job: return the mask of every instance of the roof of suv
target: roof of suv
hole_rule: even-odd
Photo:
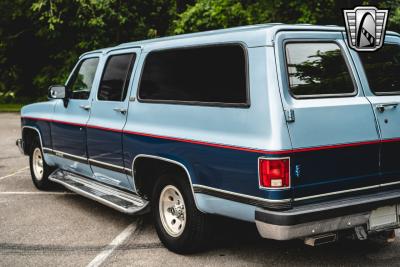
[[[262,24],[243,26],[224,29],[215,30],[193,33],[164,37],[132,42],[124,43],[117,46],[88,52],[82,55],[90,54],[95,52],[106,53],[112,50],[116,50],[133,47],[139,47],[145,50],[150,49],[158,49],[165,48],[169,46],[177,46],[178,43],[183,44],[187,43],[191,40],[197,39],[198,42],[205,43],[206,40],[211,43],[225,39],[228,41],[231,39],[242,40],[246,40],[249,47],[253,46],[272,45],[275,36],[277,32],[286,30],[305,31],[344,31],[346,28],[335,25],[328,25],[324,26],[308,24],[294,24],[272,23],[267,24]],[[391,31],[387,31],[387,34],[400,36],[400,34]],[[197,41],[192,41],[195,45]]]

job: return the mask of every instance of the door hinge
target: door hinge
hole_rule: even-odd
[[[290,110],[285,110],[285,118],[287,122],[294,122],[295,120],[295,113],[293,109],[288,109]]]

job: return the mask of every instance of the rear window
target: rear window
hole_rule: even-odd
[[[215,104],[219,103],[237,105],[247,104],[247,88],[246,61],[244,49],[239,45],[219,45],[217,46],[212,46],[156,51],[150,52],[147,56],[142,74],[139,90],[139,99],[144,100],[162,102],[206,103]]]
[[[292,94],[296,97],[320,97],[344,95],[353,95],[356,91],[346,62],[339,46],[334,43],[299,43],[288,43],[286,46],[286,54],[289,88]]]
[[[366,73],[370,89],[377,94],[400,94],[400,46],[392,44],[385,44],[382,48],[377,51],[373,52],[363,53],[359,53],[362,62]]]

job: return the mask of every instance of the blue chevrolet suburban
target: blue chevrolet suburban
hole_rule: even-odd
[[[167,248],[178,253],[191,253],[205,246],[209,231],[209,214],[215,214],[255,223],[262,237],[276,240],[303,239],[306,244],[314,245],[336,241],[342,234],[364,239],[373,234],[394,238],[394,229],[400,226],[400,35],[391,31],[386,34],[383,47],[376,52],[358,53],[348,47],[344,28],[332,26],[265,24],[176,36],[122,44],[118,46],[85,53],[81,56],[66,83],[49,88],[49,101],[25,106],[21,112],[22,138],[16,141],[22,152],[29,156],[32,179],[37,188],[48,191],[56,182],[77,193],[128,214],[141,214],[151,210],[159,238]]]

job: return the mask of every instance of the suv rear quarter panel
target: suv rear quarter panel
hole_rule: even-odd
[[[248,79],[250,103],[250,107],[245,108],[174,104],[130,102],[127,123],[124,129],[124,136],[123,141],[125,166],[131,166],[133,160],[137,154],[147,154],[166,158],[177,161],[186,166],[191,175],[192,183],[243,194],[272,199],[288,198],[290,191],[269,191],[259,189],[258,172],[258,157],[268,155],[268,151],[287,150],[291,148],[277,84],[274,64],[273,49],[266,47],[247,48],[248,64]],[[139,78],[135,77],[134,88],[138,88]],[[142,66],[146,53],[142,55],[140,64]],[[132,90],[131,96],[136,96],[136,90]]]

